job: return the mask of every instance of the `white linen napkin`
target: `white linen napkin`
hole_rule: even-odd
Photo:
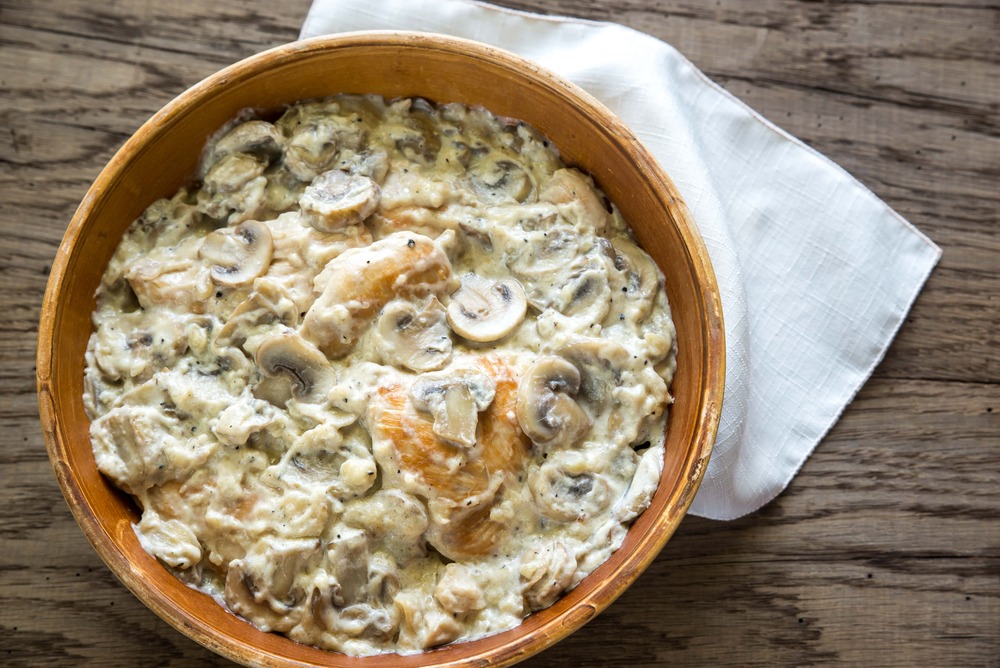
[[[733,519],[760,508],[783,490],[880,361],[940,254],[939,248],[837,165],[767,121],[713,82],[668,44],[620,25],[523,13],[467,0],[314,0],[300,37],[361,30],[390,29],[441,33],[481,41],[522,55],[576,83],[603,102],[634,131],[674,180],[705,240],[720,285],[727,336],[726,389],[719,433],[705,477],[690,512],[714,519]]]

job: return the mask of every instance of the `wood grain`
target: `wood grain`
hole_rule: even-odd
[[[636,586],[578,633],[523,665],[534,666],[778,665],[997,666],[1000,646],[1000,322],[1000,8],[991,0],[862,2],[639,0],[532,0],[500,3],[515,8],[621,22],[666,40],[749,105],[842,165],[945,249],[943,257],[881,366],[783,495],[756,514],[728,524],[689,518]],[[147,0],[0,0],[0,236],[0,393],[0,666],[231,666],[165,625],[118,583],[91,549],[69,514],[47,461],[38,422],[33,369],[39,305],[51,262],[67,223],[91,181],[128,135],[174,95],[224,65],[295,37],[308,6],[307,0],[151,3]]]

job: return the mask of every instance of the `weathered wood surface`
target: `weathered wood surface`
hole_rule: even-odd
[[[773,665],[1000,665],[1000,252],[1000,8],[994,0],[861,2],[646,0],[528,0],[502,5],[624,23],[669,41],[716,80],[766,116],[837,161],[944,248],[944,255],[882,365],[784,494],[757,514],[726,524],[690,518],[638,584],[582,631],[525,664],[534,666]],[[49,266],[68,221],[91,181],[127,136],[171,97],[223,65],[296,37],[308,0],[120,1],[63,0],[0,0],[0,332],[0,666],[229,665],[158,620],[112,577],[75,526],[50,470],[38,424],[33,371],[38,312]]]

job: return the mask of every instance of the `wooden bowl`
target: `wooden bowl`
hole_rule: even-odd
[[[469,41],[418,33],[352,33],[294,43],[253,56],[212,76],[180,95],[141,127],[98,176],[69,225],[51,270],[40,323],[37,374],[41,420],[53,468],[68,504],[90,542],[120,580],[160,617],[204,646],[245,665],[384,667],[509,665],[543,649],[570,634],[611,603],[651,563],[681,521],[700,482],[716,432],[723,395],[724,341],[721,306],[716,281],[704,245],[674,185],[624,124],[582,90],[514,54]],[[460,102],[526,121],[554,141],[566,162],[589,172],[621,210],[641,244],[662,268],[677,330],[679,353],[663,475],[650,507],[634,523],[619,551],[550,608],[533,614],[515,629],[479,640],[454,644],[416,655],[355,658],[302,645],[276,634],[264,633],[224,609],[211,598],[184,585],[142,549],[130,525],[140,518],[136,505],[97,472],[82,401],[84,360],[98,283],[124,231],[153,200],[172,194],[195,173],[200,153],[209,135],[245,108],[277,110],[288,103],[339,93],[378,93],[388,97],[421,96],[437,102]]]

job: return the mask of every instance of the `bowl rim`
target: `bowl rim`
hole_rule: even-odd
[[[614,585],[600,588],[596,596],[552,618],[540,632],[487,656],[489,665],[510,665],[537,653],[565,638],[611,604],[656,558],[685,515],[705,473],[719,424],[725,379],[725,349],[722,305],[717,281],[703,240],[672,180],[624,122],[579,86],[523,57],[506,50],[472,40],[433,33],[378,30],[331,34],[280,45],[250,56],[215,72],[176,96],[138,128],[99,173],[71,219],[52,264],[41,309],[36,366],[40,418],[49,459],[64,498],[87,539],[116,576],[143,603],[174,628],[214,652],[245,665],[289,666],[340,665],[303,663],[243,642],[234,647],[207,622],[160,600],[122,552],[110,540],[106,529],[86,499],[67,462],[67,448],[57,416],[53,370],[58,366],[55,336],[62,318],[55,306],[63,285],[71,278],[72,253],[95,206],[147,141],[196,108],[195,102],[218,87],[255,76],[264,62],[273,67],[329,50],[385,45],[442,51],[492,62],[544,86],[558,90],[606,124],[607,132],[616,135],[634,161],[666,190],[676,207],[671,212],[677,226],[682,228],[689,243],[684,249],[701,281],[699,285],[706,326],[702,327],[704,372],[690,450],[693,454],[678,501],[657,519],[655,536],[643,540],[635,551],[636,558],[606,574]],[[452,666],[483,665],[484,655],[472,653],[433,665]],[[452,648],[476,644],[476,640],[443,646]],[[324,650],[331,657],[345,657],[350,664],[355,658]],[[431,657],[440,650],[430,650],[422,654]]]

